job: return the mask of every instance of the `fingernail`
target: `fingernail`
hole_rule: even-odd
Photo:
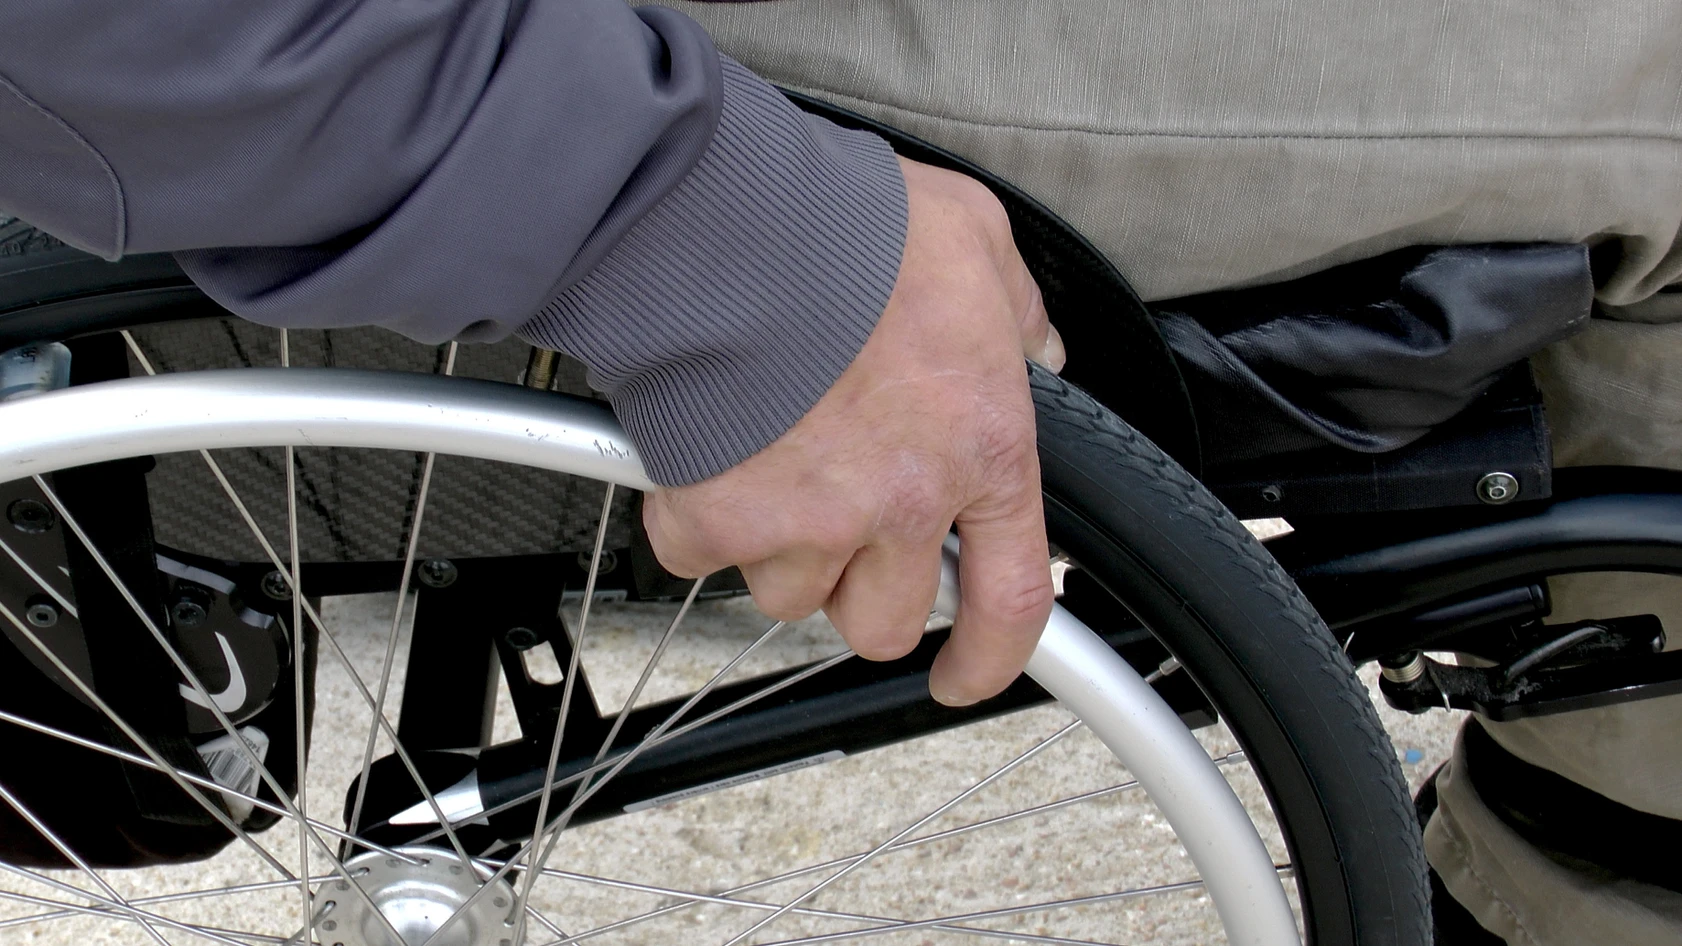
[[[948,694],[935,693],[931,690],[931,696],[939,703],[949,707],[958,708],[972,705],[979,701],[974,698],[967,698],[959,697]]]
[[[1044,350],[1039,362],[1054,373],[1060,373],[1066,363],[1066,351],[1060,335],[1054,327],[1049,327]]]

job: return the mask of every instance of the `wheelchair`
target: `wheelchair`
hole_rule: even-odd
[[[1040,205],[959,158],[820,102],[801,101],[836,121],[876,129],[910,157],[970,172],[995,187],[1071,355],[1062,378],[1031,369],[1059,607],[1026,677],[994,700],[952,709],[929,699],[926,674],[953,612],[957,546],[923,644],[903,660],[868,664],[840,650],[819,621],[768,624],[754,615],[736,573],[683,582],[659,567],[638,524],[641,463],[577,363],[520,344],[423,346],[369,329],[275,331],[231,318],[162,255],[97,261],[15,220],[0,224],[0,507],[0,732],[0,928],[126,942],[321,943],[330,946],[611,942],[1120,942],[1161,935],[1251,943],[1428,943],[1431,929],[1419,826],[1395,756],[1353,666],[1378,661],[1385,699],[1409,712],[1449,706],[1504,720],[1674,693],[1682,676],[1652,615],[1548,625],[1547,577],[1593,570],[1682,572],[1682,478],[1652,470],[1552,470],[1540,400],[1521,363],[1407,447],[1363,453],[1337,447],[1221,453],[1252,417],[1164,334],[1176,318],[1277,305],[1283,289],[1144,307],[1109,262]],[[1377,279],[1371,267],[1288,286],[1298,299]],[[219,885],[176,888],[182,866],[215,857]],[[1239,520],[1286,519],[1294,531],[1262,546]],[[975,763],[962,779],[926,763],[934,753]],[[1169,930],[1135,909],[1145,899],[1170,905]],[[365,620],[347,600],[391,609]]]

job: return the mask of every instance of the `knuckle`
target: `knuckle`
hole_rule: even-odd
[[[972,446],[974,455],[991,481],[998,482],[1001,477],[1038,479],[1038,456],[1034,424],[1012,412],[994,415],[975,432]]]
[[[697,504],[645,506],[644,518],[652,548],[663,565],[676,573],[671,563],[681,563],[691,570],[709,562],[715,568],[752,561],[765,557],[756,546],[756,534],[742,524],[748,520],[733,512],[727,504]]]
[[[668,521],[658,511],[655,503],[651,502],[644,506],[643,517],[644,528],[651,549],[662,568],[675,576],[687,578],[701,577],[697,563],[690,549],[681,541],[675,538]]]
[[[821,587],[821,581],[799,572],[774,566],[744,567],[742,571],[756,607],[765,615],[776,620],[793,621],[808,617],[821,607],[828,594],[827,589]]]
[[[1013,245],[1013,233],[1010,219],[1005,207],[990,191],[986,191],[986,199],[979,209],[982,221],[994,235],[1003,241],[1005,246]]]
[[[968,211],[978,223],[991,229],[996,232],[1001,229],[1005,232],[1009,232],[1009,218],[1004,206],[991,189],[981,182],[966,175],[961,175],[955,183],[955,192]]]
[[[936,476],[920,474],[895,477],[882,486],[882,512],[878,521],[877,533],[903,540],[919,542],[932,534],[944,534],[951,521],[949,488]]]

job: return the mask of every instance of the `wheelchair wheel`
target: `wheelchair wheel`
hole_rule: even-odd
[[[512,945],[586,942],[804,943],[864,939],[894,943],[1210,941],[1410,944],[1429,941],[1422,854],[1396,757],[1336,642],[1266,552],[1183,470],[1077,389],[1034,372],[1048,528],[1064,593],[1027,679],[991,702],[950,710],[927,699],[926,672],[943,631],[902,661],[869,665],[845,653],[822,627],[760,624],[728,576],[677,584],[657,569],[636,536],[632,490],[646,485],[632,449],[599,403],[455,377],[457,350],[405,347],[436,375],[294,368],[126,375],[171,362],[183,339],[219,338],[261,364],[257,327],[204,319],[119,336],[108,331],[158,285],[102,286],[39,296],[78,303],[51,316],[17,307],[38,340],[72,340],[73,387],[0,404],[0,474],[9,524],[0,524],[0,714],[8,757],[0,762],[0,926],[47,941]],[[362,592],[400,593],[374,633],[349,628]],[[344,364],[320,333],[292,333],[289,347]],[[583,527],[549,504],[583,498],[596,510]],[[1136,910],[1145,899],[1170,903],[1165,926]]]

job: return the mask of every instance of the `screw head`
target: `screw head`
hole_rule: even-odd
[[[598,569],[598,574],[605,574],[613,571],[617,566],[617,556],[613,550],[603,548]],[[576,556],[576,562],[580,571],[588,573],[593,553],[585,551],[579,551]]]
[[[1520,490],[1518,479],[1507,472],[1490,472],[1480,478],[1476,487],[1478,498],[1485,504],[1498,505],[1507,503],[1516,498]]]
[[[59,610],[55,604],[48,602],[36,602],[28,605],[25,611],[26,620],[32,625],[38,628],[49,628],[54,626],[58,623],[60,616]]]
[[[276,569],[264,575],[260,583],[260,589],[265,596],[275,601],[289,601],[292,596],[290,587],[286,575]]]
[[[539,643],[539,635],[530,628],[519,626],[509,629],[504,635],[509,645],[519,650],[525,650],[535,646]]]
[[[1269,503],[1277,503],[1281,501],[1283,495],[1282,490],[1278,485],[1270,484],[1261,489],[1260,494],[1263,500]]]
[[[17,530],[30,534],[39,534],[47,532],[56,524],[56,517],[51,509],[40,501],[28,498],[16,500],[8,506],[7,515],[9,520]]]
[[[208,618],[207,608],[200,602],[187,597],[174,602],[171,608],[171,618],[174,625],[182,627],[192,627],[200,625]]]
[[[433,588],[442,588],[447,587],[455,582],[459,576],[458,568],[449,559],[428,559],[421,562],[417,567],[417,576],[422,583]]]

